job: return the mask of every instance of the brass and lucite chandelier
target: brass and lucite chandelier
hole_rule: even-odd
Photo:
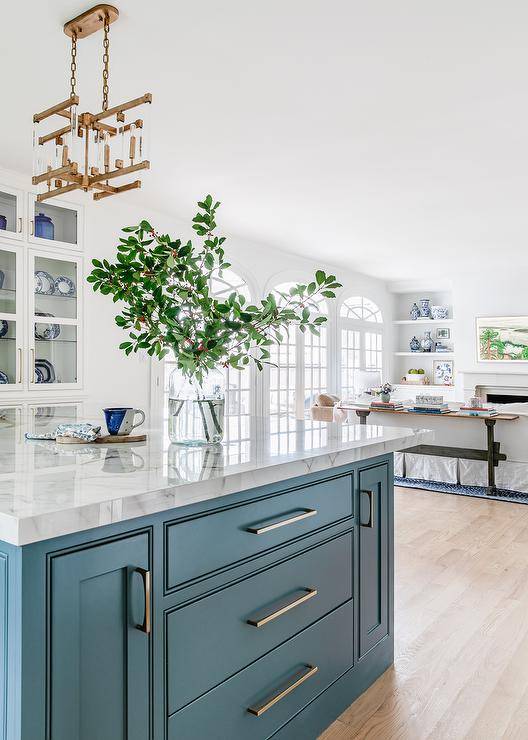
[[[71,39],[70,97],[33,116],[33,184],[39,187],[37,201],[43,201],[74,190],[94,191],[93,198],[98,200],[123,192],[141,187],[141,180],[133,180],[120,185],[114,184],[117,179],[150,167],[146,151],[147,117],[152,97],[150,93],[121,104],[109,107],[109,26],[120,16],[116,7],[102,4],[94,7],[65,24],[64,31]],[[103,30],[103,45],[102,102],[101,111],[95,114],[78,112],[79,100],[76,90],[76,67],[77,41],[99,30]],[[58,126],[59,117],[63,125]]]

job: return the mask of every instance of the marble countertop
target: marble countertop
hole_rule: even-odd
[[[64,445],[48,441],[24,440],[24,432],[32,428],[39,432],[53,429],[59,422],[72,420],[61,416],[60,408],[47,407],[40,419],[29,419],[14,411],[0,411],[0,539],[15,545],[22,545],[216,498],[317,471],[329,469],[431,441],[432,431],[382,426],[301,421],[290,418],[274,420],[246,416],[230,418],[225,443],[213,447],[185,447],[169,443],[165,430],[147,429],[148,441],[142,443],[103,445]]]

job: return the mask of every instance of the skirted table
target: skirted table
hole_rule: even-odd
[[[384,414],[442,418],[443,419],[470,419],[476,422],[484,422],[487,441],[486,449],[472,449],[474,448],[423,444],[406,449],[407,453],[457,458],[462,459],[483,461],[487,462],[488,486],[488,493],[492,494],[496,491],[495,476],[495,470],[501,461],[507,461],[507,455],[500,451],[500,442],[495,441],[494,431],[497,422],[512,422],[519,419],[519,415],[503,413],[488,417],[469,416],[465,414],[452,411],[444,414],[421,412],[406,410],[373,409],[365,406],[348,406],[341,405],[339,409],[354,411],[359,418],[361,425],[366,425],[368,417],[372,411]]]

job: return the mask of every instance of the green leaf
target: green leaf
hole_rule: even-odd
[[[318,285],[322,285],[324,282],[326,278],[325,272],[321,270],[317,270],[315,275],[316,279]]]

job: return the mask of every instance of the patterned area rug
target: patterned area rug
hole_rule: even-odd
[[[528,504],[528,493],[524,493],[502,489],[497,489],[493,495],[488,495],[486,487],[476,486],[466,486],[455,484],[429,481],[412,478],[406,478],[395,476],[394,481],[395,485],[412,488],[418,488],[437,492],[467,496],[516,503]]]

